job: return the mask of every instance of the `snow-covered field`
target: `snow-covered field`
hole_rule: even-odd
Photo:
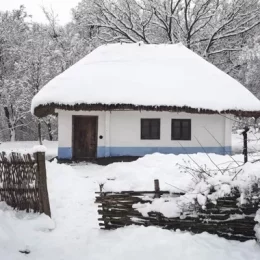
[[[112,231],[100,230],[98,224],[97,206],[94,202],[95,198],[95,191],[99,191],[99,183],[105,183],[106,190],[135,189],[153,189],[153,180],[157,177],[160,181],[161,189],[177,190],[175,188],[187,190],[191,183],[191,176],[186,173],[182,173],[176,163],[184,164],[183,160],[188,161],[187,155],[167,155],[155,154],[146,156],[134,162],[128,163],[117,163],[106,166],[99,166],[91,164],[79,164],[73,165],[57,164],[56,161],[47,162],[48,185],[52,214],[52,220],[43,215],[31,214],[13,211],[3,203],[0,203],[0,259],[9,260],[31,259],[36,260],[46,259],[53,260],[61,259],[65,260],[78,259],[98,260],[102,259],[113,260],[121,259],[130,260],[152,260],[159,259],[201,260],[216,259],[221,260],[260,259],[260,246],[254,240],[243,243],[227,240],[206,233],[195,235],[185,232],[164,230],[153,227],[138,227],[132,226]],[[211,155],[213,160],[224,167],[230,163],[231,158],[227,156]],[[214,167],[208,157],[202,154],[191,156],[199,163],[205,164],[210,168]],[[242,155],[235,155],[236,161],[242,161]],[[31,254],[25,255],[18,251],[28,250]],[[260,164],[248,165],[256,169],[260,168]]]

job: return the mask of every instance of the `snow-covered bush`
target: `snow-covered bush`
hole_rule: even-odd
[[[240,198],[238,202],[241,205],[245,204],[254,199],[258,196],[260,189],[260,174],[257,165],[252,163],[248,163],[244,165],[240,166],[239,163],[234,161],[227,165],[221,166],[215,165],[215,169],[208,169],[206,165],[202,166],[198,164],[194,167],[194,165],[189,167],[190,163],[189,161],[182,165],[178,166],[185,172],[191,174],[193,178],[193,182],[189,190],[186,192],[185,197],[182,201],[182,205],[188,204],[195,205],[199,205],[203,208],[205,208],[208,201],[209,202],[216,203],[217,199],[222,198],[226,196],[232,196],[240,194]]]

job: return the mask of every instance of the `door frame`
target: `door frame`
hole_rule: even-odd
[[[97,158],[98,140],[98,116],[94,115],[72,115],[72,159],[79,160],[90,159]],[[77,117],[92,118],[96,118],[96,142],[95,157],[78,158],[75,158],[75,148],[74,144],[75,140],[75,118],[79,118]]]

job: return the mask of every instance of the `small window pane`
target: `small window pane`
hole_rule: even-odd
[[[172,135],[173,139],[180,139],[181,135],[181,125],[179,120],[173,120],[172,123]]]
[[[182,131],[182,139],[184,140],[188,140],[189,138],[189,129],[187,128],[183,128]]]
[[[151,127],[151,136],[158,136],[159,130],[158,125],[152,124]]]
[[[185,128],[189,128],[189,121],[184,120],[186,121],[184,121],[183,119],[182,123],[182,127]]]
[[[146,120],[141,121],[143,122],[143,127],[148,128],[149,128],[149,122],[150,121]]]
[[[142,128],[141,133],[141,139],[146,139],[147,136],[149,136],[149,122],[146,120],[142,120],[141,123],[141,130]]]
[[[176,127],[180,128],[181,127],[181,123],[180,120],[173,120],[174,128],[178,128]]]
[[[176,130],[175,128],[173,133],[174,139],[180,139],[181,137],[181,132],[180,128],[176,128]]]
[[[147,136],[149,136],[149,127],[143,127],[142,130],[141,135],[142,133],[142,139],[146,139]]]

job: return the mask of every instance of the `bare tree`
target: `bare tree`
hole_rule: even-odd
[[[137,42],[142,41],[146,43],[151,43],[153,39],[152,38],[150,25],[153,15],[153,10],[149,2],[145,1],[129,0],[112,1],[94,0],[89,1],[82,1],[78,8],[74,9],[74,18],[78,21],[84,23],[85,27],[91,27],[98,28],[97,36],[101,41],[108,42],[122,41],[127,42]]]
[[[228,72],[235,68],[237,64],[232,61],[233,56],[237,59],[237,52],[241,51],[242,47],[246,44],[247,36],[259,28],[260,22],[260,11],[259,0],[235,0],[231,1],[227,0],[141,0],[120,0],[116,1],[110,0],[83,0],[74,11],[74,19],[81,27],[90,28],[96,28],[96,36],[103,42],[135,42],[142,41],[146,43],[169,43],[182,42],[189,48],[195,51]]]

